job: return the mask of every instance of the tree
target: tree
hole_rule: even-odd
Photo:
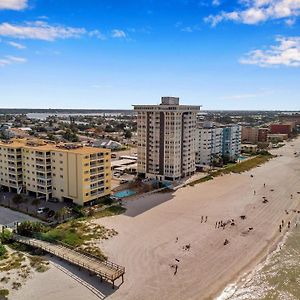
[[[69,129],[66,129],[65,133],[63,134],[63,138],[69,141],[74,142],[78,142],[79,140],[79,139],[76,133],[75,133]]]
[[[45,226],[40,222],[37,222],[25,221],[18,225],[17,230],[18,234],[25,236],[33,236],[34,233],[42,233],[46,231],[47,230]]]
[[[1,243],[5,244],[9,242],[11,240],[12,236],[12,232],[10,230],[6,229],[4,229],[1,234],[0,236],[1,242]]]
[[[103,130],[106,132],[114,132],[115,130],[112,125],[106,125],[105,129]]]
[[[69,214],[70,213],[68,208],[67,207],[63,207],[55,213],[55,218],[59,221],[64,221],[65,219]]]
[[[124,132],[124,136],[126,139],[130,139],[132,136],[132,132],[129,130],[125,130]]]
[[[47,136],[48,139],[53,141],[57,140],[56,139],[53,133],[48,133]]]
[[[36,198],[34,199],[33,199],[31,204],[35,206],[37,208],[40,204],[41,200],[40,202],[40,199]]]
[[[17,205],[18,208],[19,206],[23,201],[23,199],[22,195],[18,194],[17,194],[13,196],[12,200],[15,205]]]

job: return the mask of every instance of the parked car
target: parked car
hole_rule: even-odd
[[[123,178],[120,182],[120,184],[123,184],[128,183],[128,180],[124,179]]]
[[[37,209],[37,213],[40,214],[44,213],[46,208],[45,207],[41,207]]]
[[[111,153],[111,158],[116,158],[118,156],[114,153]]]
[[[54,203],[58,203],[59,201],[59,199],[55,198],[51,198],[47,201]]]

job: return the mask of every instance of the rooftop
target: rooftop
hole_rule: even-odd
[[[9,141],[0,141],[0,146],[11,148],[18,148],[33,149],[39,151],[48,151],[65,152],[83,154],[92,154],[102,152],[109,152],[109,149],[105,149],[90,147],[83,146],[79,144],[69,143],[61,143],[57,144],[53,142],[35,139],[29,140],[31,139],[14,139]]]

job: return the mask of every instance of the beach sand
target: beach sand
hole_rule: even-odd
[[[100,245],[112,260],[126,267],[125,282],[109,299],[212,299],[229,282],[245,271],[275,247],[272,243],[279,235],[278,227],[282,219],[286,220],[296,215],[291,212],[287,216],[285,210],[295,209],[300,202],[300,197],[297,193],[300,189],[300,159],[295,157],[293,153],[300,150],[300,140],[298,139],[281,148],[274,151],[275,154],[282,155],[255,169],[245,173],[222,176],[196,186],[183,188],[172,194],[157,194],[137,200],[128,201],[126,214],[110,218],[98,219],[98,223],[117,230],[119,235],[110,240],[104,242]],[[225,229],[215,229],[215,221],[234,219],[236,226],[227,225]],[[208,223],[201,223],[201,216],[208,216]],[[178,264],[178,272],[174,276],[174,269],[169,266]],[[186,244],[191,244],[190,252],[181,248]],[[262,204],[263,196],[270,201],[266,204]],[[230,240],[227,246],[222,245],[225,239]],[[246,220],[240,220],[239,215],[246,215]],[[294,198],[289,198],[292,193]],[[253,230],[247,231],[252,226]],[[176,263],[175,259],[181,260]],[[147,209],[144,213],[143,208]]]
[[[300,190],[300,157],[296,158],[293,153],[300,150],[300,138],[279,149],[273,150],[275,154],[282,155],[251,171],[240,174],[225,175],[195,186],[182,188],[172,193],[155,194],[126,201],[127,212],[123,215],[95,220],[95,222],[118,231],[118,235],[99,244],[111,261],[126,267],[125,283],[115,290],[109,290],[106,283],[99,283],[97,287],[101,294],[108,299],[152,300],[159,299],[213,299],[229,283],[248,270],[274,248],[274,241],[280,236],[278,228],[281,221],[296,216],[291,211],[287,216],[285,211],[297,208],[300,201],[300,195],[296,193]],[[78,299],[93,300],[96,296],[80,282],[58,268],[52,268],[44,274],[38,274],[23,287],[12,299],[32,300],[39,299]],[[215,229],[216,221],[234,219],[236,226],[227,225],[225,229]],[[261,203],[263,195],[270,201],[265,204]],[[208,216],[208,221],[201,223],[201,216]],[[177,275],[174,275],[175,269],[171,265],[178,265]],[[183,246],[191,244],[190,250],[184,250]],[[239,219],[240,215],[247,215],[245,220]],[[225,239],[229,239],[229,244],[223,245]],[[249,226],[254,229],[249,231]]]

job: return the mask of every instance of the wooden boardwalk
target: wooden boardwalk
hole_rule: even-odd
[[[124,281],[125,268],[114,263],[109,261],[102,261],[95,257],[86,253],[80,252],[70,247],[65,246],[60,244],[56,244],[33,238],[26,237],[14,234],[13,239],[21,243],[29,245],[43,250],[47,252],[87,270],[93,274],[95,274],[100,277],[101,281],[103,279],[112,283],[113,289],[115,285],[115,281],[119,278],[122,278],[122,284]]]

